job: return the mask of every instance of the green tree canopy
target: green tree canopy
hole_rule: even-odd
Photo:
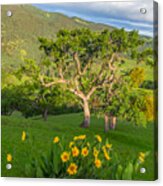
[[[45,56],[42,62],[43,68],[40,72],[39,77],[40,81],[44,87],[51,87],[57,84],[61,84],[70,92],[74,94],[77,98],[84,111],[84,120],[82,124],[83,127],[88,127],[90,123],[90,106],[89,104],[96,91],[103,89],[105,87],[112,87],[117,77],[116,76],[117,68],[121,69],[126,60],[133,58],[138,62],[143,61],[147,62],[147,58],[152,54],[152,50],[146,49],[142,51],[141,48],[144,44],[144,40],[140,37],[137,31],[126,32],[124,29],[115,29],[112,31],[105,30],[101,32],[93,32],[88,29],[76,29],[72,30],[60,30],[57,34],[55,39],[51,40],[44,38],[39,38],[40,44],[40,49],[44,50]],[[45,74],[44,68],[47,69]]]

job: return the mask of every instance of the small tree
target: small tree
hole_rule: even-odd
[[[105,122],[104,129],[106,133],[110,129],[115,129],[117,121],[117,117],[125,119],[132,122],[137,125],[141,125],[145,126],[148,121],[152,120],[154,113],[154,105],[153,96],[151,95],[151,91],[147,91],[141,88],[143,82],[145,78],[145,71],[141,63],[143,62],[150,66],[152,65],[148,61],[151,57],[152,49],[147,49],[139,53],[139,55],[135,55],[134,60],[138,61],[134,61],[136,66],[131,69],[125,69],[121,68],[122,64],[116,63],[112,69],[110,69],[111,73],[115,75],[114,76],[113,80],[109,85],[104,87],[103,89],[96,93],[95,99],[94,97],[93,102],[95,111],[99,116],[104,115],[104,124]],[[123,64],[126,63],[124,59]],[[143,54],[146,53],[146,55]],[[94,104],[95,101],[95,106]]]
[[[70,103],[74,104],[76,103],[74,97],[68,93],[59,85],[54,86],[49,88],[42,86],[41,82],[39,80],[40,71],[43,70],[48,74],[49,73],[47,69],[46,68],[46,63],[44,60],[44,66],[43,68],[41,63],[41,65],[30,59],[25,59],[23,63],[20,67],[15,73],[17,78],[19,79],[20,85],[15,88],[17,88],[17,92],[21,95],[19,98],[19,109],[25,117],[29,117],[35,115],[40,115],[40,113],[45,121],[46,121],[48,116],[48,113],[54,113],[56,109],[58,109],[64,105],[69,101]]]
[[[97,93],[93,101],[93,105],[94,109],[96,114],[103,117],[104,115],[104,131],[107,132],[108,132],[109,129],[115,129],[117,121],[117,117],[121,117],[122,115],[121,111],[122,107],[124,107],[122,99],[123,99],[123,94],[125,90],[126,92],[126,85],[122,83],[121,79],[117,78],[119,79],[115,79],[110,86],[106,87]],[[95,101],[96,103],[95,105],[94,103]]]
[[[136,31],[127,32],[123,29],[116,29],[110,32],[107,29],[102,32],[93,32],[88,29],[76,29],[74,30],[60,30],[54,40],[50,40],[43,38],[39,39],[41,44],[39,49],[43,49],[46,55],[48,63],[48,68],[51,73],[50,77],[42,71],[40,74],[40,80],[43,86],[49,88],[58,84],[63,84],[66,89],[72,93],[78,98],[79,102],[83,109],[84,113],[84,120],[81,125],[83,127],[89,127],[90,123],[90,101],[93,97],[96,91],[100,90],[107,86],[111,86],[112,82],[114,81],[115,75],[114,70],[115,66],[122,64],[124,60],[132,57],[141,60],[144,56],[147,51],[143,53],[139,52],[138,48],[144,43]]]

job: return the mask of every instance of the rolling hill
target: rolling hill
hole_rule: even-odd
[[[89,22],[76,17],[71,18],[59,13],[50,13],[42,11],[31,5],[3,5],[2,8],[2,56],[2,64],[9,64],[15,66],[19,64],[20,52],[23,48],[27,53],[29,58],[33,58],[37,59],[40,54],[39,48],[38,37],[41,36],[49,38],[53,38],[58,31],[63,28],[69,29],[80,28],[88,28],[92,30],[99,31],[106,29],[111,29],[113,28],[106,25],[93,23],[94,22]],[[6,14],[9,9],[12,13],[12,17],[8,17]]]

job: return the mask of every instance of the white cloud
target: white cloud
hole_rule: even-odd
[[[73,9],[74,7],[74,11],[78,11],[79,13],[83,11],[83,12],[87,12],[89,14],[93,13],[98,15],[107,17],[106,16],[114,18],[118,18],[134,20],[141,21],[147,21],[152,22],[153,20],[153,1],[151,0],[147,0],[143,1],[132,1],[112,2],[108,2],[110,1],[104,2],[98,2],[78,3],[57,3],[57,6],[61,6],[67,8]],[[141,14],[140,11],[141,8],[146,8],[147,12],[146,14]]]
[[[59,3],[39,5],[42,9],[53,12],[60,12],[71,17],[76,16],[82,18],[86,20],[91,21],[98,23],[102,23],[106,24],[120,28],[123,27],[127,29],[134,29],[139,30],[140,35],[141,34],[152,35],[153,33],[153,0],[148,0],[142,1],[139,0],[135,1],[118,1],[114,2],[109,1],[99,2],[86,2],[64,3]],[[145,8],[147,12],[144,14],[140,13],[140,8]]]

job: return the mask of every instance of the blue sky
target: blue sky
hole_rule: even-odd
[[[48,12],[57,12],[62,13],[70,17],[76,16],[83,19],[97,23],[102,23],[113,26],[118,28],[122,28],[123,27],[127,30],[132,30],[134,29],[139,30],[140,34],[148,36],[152,36],[153,34],[153,1],[149,0],[142,1],[144,2],[139,1],[107,2],[94,2],[80,3],[82,2],[76,3],[64,3],[42,4],[34,4],[34,6],[38,7],[38,8]],[[147,10],[146,14],[139,13],[141,8],[145,8]]]

